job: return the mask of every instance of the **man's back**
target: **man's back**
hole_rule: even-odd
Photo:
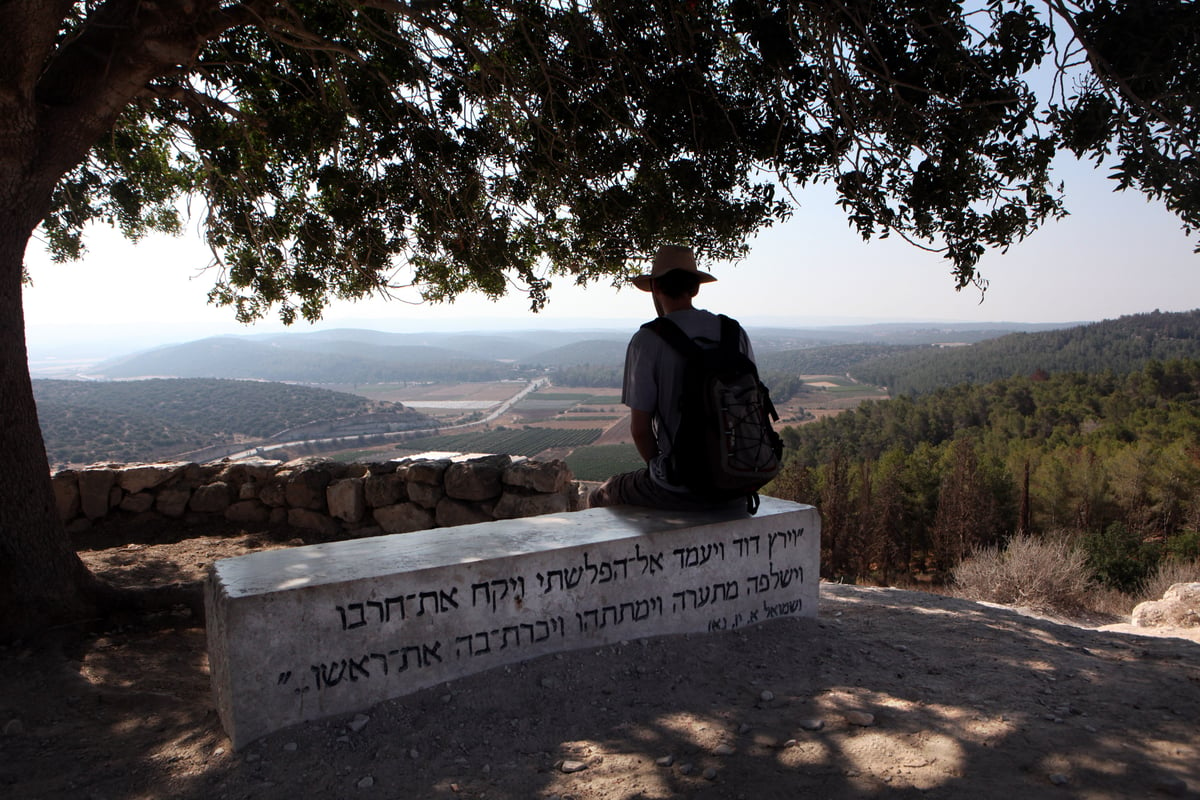
[[[649,466],[654,480],[664,486],[677,490],[682,488],[668,480],[665,467],[671,452],[673,436],[680,428],[680,399],[683,389],[685,359],[658,334],[643,327],[631,338],[626,357],[622,402],[631,408],[650,413],[654,421],[659,453]],[[665,318],[675,324],[690,338],[703,348],[714,348],[721,339],[721,322],[719,316],[703,309],[689,308],[666,314]],[[748,339],[743,330],[739,349],[753,360],[753,353]]]

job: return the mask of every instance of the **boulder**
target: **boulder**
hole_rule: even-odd
[[[494,518],[484,505],[457,500],[450,497],[444,497],[437,503],[435,516],[437,527],[451,527],[468,524],[493,521]]]
[[[161,485],[178,475],[186,469],[188,462],[175,462],[169,463],[128,465],[119,472],[118,483],[123,490],[132,495]]]
[[[341,530],[337,522],[330,517],[314,510],[302,508],[292,508],[287,511],[287,522],[289,526],[306,530],[314,531],[326,535],[335,535]]]
[[[79,515],[81,508],[80,492],[76,472],[72,470],[63,470],[52,476],[52,483],[59,519],[65,522]]]
[[[191,490],[184,487],[169,487],[156,493],[155,509],[165,516],[175,518],[182,517],[187,508],[191,495]]]
[[[116,484],[117,472],[110,468],[89,468],[79,471],[78,476],[81,510],[90,519],[102,517],[107,514],[110,508],[111,490]]]
[[[248,499],[250,500],[241,500],[230,505],[224,512],[225,518],[232,522],[243,524],[263,524],[269,522],[272,510],[258,500]]]
[[[326,497],[326,490],[331,481],[331,474],[323,465],[308,467],[293,471],[286,481],[285,487],[286,505],[293,509],[325,510],[327,506]]]
[[[376,521],[383,530],[388,533],[404,533],[436,527],[434,516],[429,510],[411,502],[374,509],[373,514]]]
[[[358,523],[363,519],[366,509],[364,493],[364,479],[356,476],[335,481],[329,485],[326,491],[327,504],[330,516],[347,522]]]
[[[222,513],[232,504],[234,497],[233,488],[227,483],[218,481],[197,488],[193,493],[188,505],[191,511],[201,513]]]
[[[237,485],[249,482],[264,482],[270,479],[278,470],[282,463],[281,461],[254,457],[254,458],[240,459],[226,464],[218,476],[218,480]]]
[[[493,513],[497,519],[507,519],[566,512],[570,509],[570,503],[568,497],[564,494],[541,494],[525,495],[512,492],[505,492],[496,505]]]
[[[1200,627],[1200,582],[1174,584],[1166,592],[1161,600],[1143,602],[1135,607],[1132,616],[1133,625],[1144,627]]]
[[[427,509],[434,509],[445,494],[444,489],[439,485],[410,482],[406,488],[409,500]]]
[[[501,480],[505,470],[511,463],[511,458],[506,455],[481,458],[452,464],[446,469],[443,480],[444,489],[447,496],[461,500],[481,501],[499,497],[503,489]]]
[[[573,479],[570,469],[564,461],[558,459],[546,462],[522,461],[513,464],[506,469],[503,476],[503,482],[507,485],[529,489],[541,493],[557,493],[563,490]]]
[[[154,507],[155,497],[152,493],[143,491],[133,494],[126,495],[120,502],[119,506],[121,510],[132,513],[139,514],[145,513]]]
[[[372,508],[377,508],[397,504],[407,499],[404,476],[393,472],[385,474],[370,474],[364,480],[364,496],[366,504]]]
[[[410,483],[416,483],[432,485],[440,485],[444,474],[451,464],[450,460],[420,460],[407,463],[406,478]]]
[[[258,499],[266,505],[273,508],[286,508],[287,502],[286,475],[274,477],[258,487]]]

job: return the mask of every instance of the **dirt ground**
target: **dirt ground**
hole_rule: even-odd
[[[938,595],[823,584],[819,618],[777,619],[734,632],[650,639],[550,656],[438,686],[373,708],[279,731],[235,753],[220,726],[209,693],[204,633],[186,612],[60,631],[0,649],[0,797],[111,800],[162,798],[453,798],[615,800],[662,798],[1027,798],[1200,797],[1200,645],[1194,640],[1084,628]],[[195,533],[174,542],[151,532],[119,538],[100,532],[80,541],[82,555],[95,570],[129,585],[198,578],[215,558],[288,543],[290,535]]]

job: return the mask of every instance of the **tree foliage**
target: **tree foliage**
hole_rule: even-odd
[[[1200,358],[1200,311],[1169,313],[1157,311],[1057,330],[1028,333],[1013,333],[962,347],[946,348],[897,348],[886,351],[869,351],[863,358],[845,363],[846,371],[864,382],[886,387],[894,394],[921,394],[963,382],[984,383],[1014,376],[1029,376],[1061,372],[1102,372],[1108,369],[1119,374],[1140,370],[1149,362]]]
[[[1005,247],[1063,209],[1048,174],[1051,157],[1062,149],[1112,165],[1117,183],[1162,199],[1189,227],[1200,221],[1192,121],[1200,59],[1194,4],[994,0],[982,5],[943,0],[606,2],[261,2],[219,3],[157,4],[181,19],[163,27],[182,40],[190,20],[194,47],[185,60],[165,60],[113,116],[111,127],[58,182],[43,228],[55,255],[78,255],[85,224],[101,218],[132,234],[179,227],[176,202],[181,193],[205,197],[205,236],[222,271],[212,298],[251,320],[277,306],[284,319],[318,317],[328,297],[355,297],[411,284],[427,299],[448,300],[467,290],[495,297],[519,285],[539,308],[554,275],[582,281],[621,273],[662,240],[689,240],[710,257],[739,256],[750,232],[790,214],[790,191],[814,182],[832,182],[851,223],[865,237],[898,233],[946,253],[960,287],[977,279],[976,263],[987,246]],[[110,59],[124,47],[152,58],[158,20],[134,3],[67,3],[38,91],[66,102],[88,87],[64,88],[80,50],[101,47]],[[1053,92],[1039,98],[1030,85],[1053,76]]]
[[[77,256],[89,222],[111,222],[130,235],[179,228],[182,198],[203,197],[203,231],[220,274],[211,296],[246,321],[277,311],[284,321],[318,317],[330,297],[355,298],[408,286],[434,302],[474,291],[494,298],[517,286],[540,309],[553,279],[620,278],[663,241],[686,241],[711,260],[738,257],[751,233],[791,213],[792,191],[816,182],[832,184],[851,224],[866,238],[896,233],[946,253],[956,285],[982,284],[976,262],[987,247],[1007,247],[1064,210],[1048,171],[1054,153],[1066,150],[1111,166],[1116,183],[1161,200],[1191,229],[1200,223],[1195,147],[1200,61],[1196,4],[1181,2],[957,0],[500,0],[159,0],[6,0],[0,8],[0,238],[0,405],[9,417],[0,431],[0,450],[14,454],[0,507],[0,633],[36,625],[35,618],[89,614],[81,600],[87,576],[55,518],[22,334],[23,253],[36,228],[58,258]],[[1034,77],[1055,87],[1041,98],[1030,87]]]
[[[803,426],[784,428],[788,464],[769,492],[821,507],[824,566],[830,576],[875,577],[906,574],[912,569],[949,570],[974,550],[995,546],[1020,526],[1020,497],[1027,490],[1030,534],[1077,531],[1095,574],[1109,583],[1130,590],[1151,571],[1165,551],[1191,559],[1200,525],[1200,360],[1153,362],[1128,375],[1065,373],[1039,378],[1012,378],[983,385],[961,384],[918,397],[866,402],[856,409]]]

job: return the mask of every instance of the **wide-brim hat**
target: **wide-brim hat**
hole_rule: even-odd
[[[642,291],[651,291],[652,281],[661,277],[670,272],[678,270],[695,274],[698,278],[700,283],[712,282],[717,280],[713,275],[698,270],[695,255],[691,248],[673,245],[667,245],[659,248],[653,259],[651,273],[632,277],[632,283]]]

